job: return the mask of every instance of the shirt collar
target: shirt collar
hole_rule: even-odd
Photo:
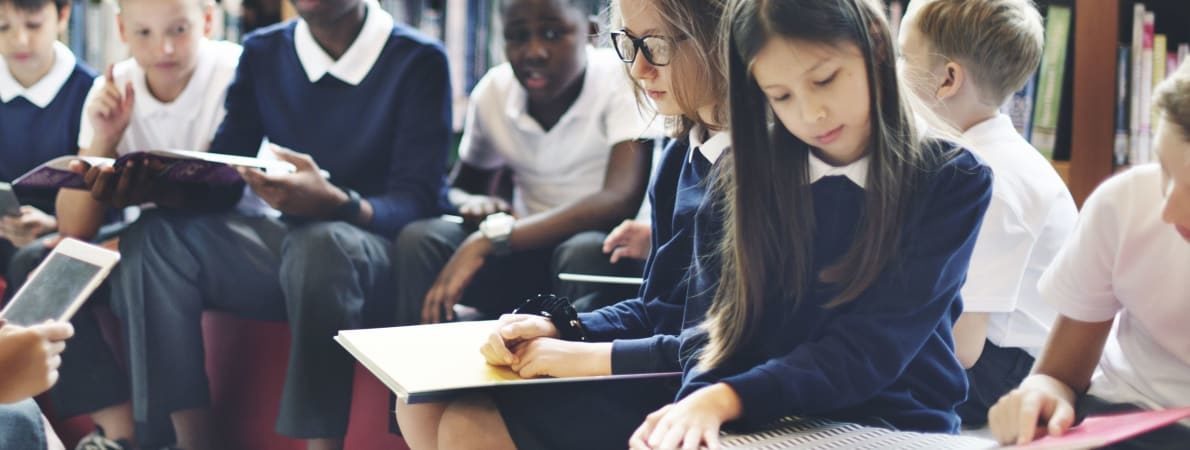
[[[25,88],[18,83],[12,75],[3,60],[0,60],[0,101],[6,104],[17,97],[23,97],[39,108],[46,108],[53,100],[72,74],[76,63],[76,58],[65,45],[59,42],[54,42],[54,64],[49,72],[31,87]]]
[[[1006,135],[1016,135],[1017,133],[1010,116],[1000,113],[971,127],[961,134],[963,139],[973,144],[998,139]]]
[[[587,64],[584,72],[583,85],[578,96],[573,103],[551,129],[558,129],[564,122],[579,118],[591,111],[591,107],[586,107],[586,103],[590,101],[593,95],[605,95],[590,87],[594,85],[593,65],[598,57],[594,48],[588,44],[586,48],[587,56]],[[528,114],[528,93],[513,74],[513,82],[508,91],[505,107],[505,111],[508,117],[516,118],[516,123],[522,128],[541,130],[540,124]]]
[[[135,100],[135,114],[139,117],[147,117],[166,114],[189,118],[197,115],[205,98],[211,94],[209,86],[219,59],[218,51],[215,47],[221,44],[205,39],[200,44],[195,70],[181,94],[171,102],[165,103],[153,97],[147,85],[147,79],[143,69],[133,61],[131,71],[131,80],[138,95]]]
[[[700,126],[695,126],[690,130],[689,137],[689,142],[690,146],[697,149],[710,163],[714,164],[722,154],[731,144],[731,137],[730,133],[724,132],[709,132],[710,136],[705,142],[701,141],[701,137],[704,133],[704,128]],[[693,160],[694,152],[689,152],[688,162]]]
[[[834,176],[845,176],[853,183],[861,188],[865,188],[866,181],[869,167],[870,156],[866,155],[854,162],[844,166],[835,166],[831,165],[817,157],[813,152],[808,152],[810,183],[813,184],[825,177]]]
[[[353,86],[358,86],[368,74],[379,58],[386,44],[394,26],[393,18],[377,4],[375,0],[365,0],[367,10],[364,24],[359,34],[344,54],[337,60],[330,57],[315,40],[306,21],[299,19],[295,31],[295,46],[299,60],[311,83],[316,82],[328,74]]]

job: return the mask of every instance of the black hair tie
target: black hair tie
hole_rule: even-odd
[[[512,314],[524,314],[541,316],[550,320],[557,330],[561,339],[569,341],[586,341],[586,332],[579,319],[576,311],[567,298],[563,297],[558,297],[552,294],[540,294],[535,297],[527,299],[521,306],[513,310]]]

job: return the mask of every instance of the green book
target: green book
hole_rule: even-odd
[[[1044,52],[1040,68],[1037,103],[1034,112],[1034,126],[1031,143],[1047,158],[1052,159],[1057,135],[1067,52],[1071,26],[1071,9],[1066,6],[1050,5],[1047,10]]]

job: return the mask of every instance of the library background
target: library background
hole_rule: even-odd
[[[1003,108],[1011,115],[1019,131],[1052,161],[1080,205],[1097,185],[1122,167],[1150,162],[1152,137],[1151,95],[1154,87],[1190,55],[1190,19],[1190,2],[1182,0],[1035,0],[1046,19],[1046,47],[1039,73]],[[490,67],[504,62],[497,0],[378,0],[396,19],[444,42],[450,63],[455,102],[455,129],[460,132],[468,92]],[[116,6],[113,0],[76,0],[69,34],[62,39],[92,66],[98,68],[127,57],[115,27]],[[295,17],[288,0],[220,0],[213,38],[239,41],[251,30]],[[907,1],[886,1],[895,28]]]

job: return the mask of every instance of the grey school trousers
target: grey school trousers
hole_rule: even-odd
[[[31,399],[11,404],[0,404],[0,450],[34,450],[47,448],[46,430],[42,419],[40,410],[34,400]]]
[[[199,215],[159,210],[146,213],[122,234],[120,245],[122,260],[112,277],[112,306],[123,322],[128,348],[134,412],[138,421],[182,410],[209,407],[210,398],[204,366],[201,316],[204,309],[215,309],[252,319],[289,321],[292,340],[276,430],[280,434],[297,439],[342,438],[347,432],[355,361],[332,339],[339,330],[390,324],[393,313],[384,294],[391,291],[391,240],[343,222],[323,222],[295,225],[264,217],[248,217],[234,213]]]
[[[624,261],[613,265],[602,251],[602,243],[606,236],[605,232],[589,231],[577,234],[556,247],[516,252],[504,256],[488,257],[483,266],[465,290],[460,303],[475,307],[491,318],[509,312],[526,298],[539,294],[551,293],[570,298],[579,311],[590,310],[634,296],[640,287],[560,282],[556,275],[563,272],[620,276],[641,276],[642,268],[638,261]],[[439,219],[427,219],[409,224],[400,234],[396,242],[397,292],[398,323],[404,325],[419,324],[424,297],[447,262],[473,229]]]

